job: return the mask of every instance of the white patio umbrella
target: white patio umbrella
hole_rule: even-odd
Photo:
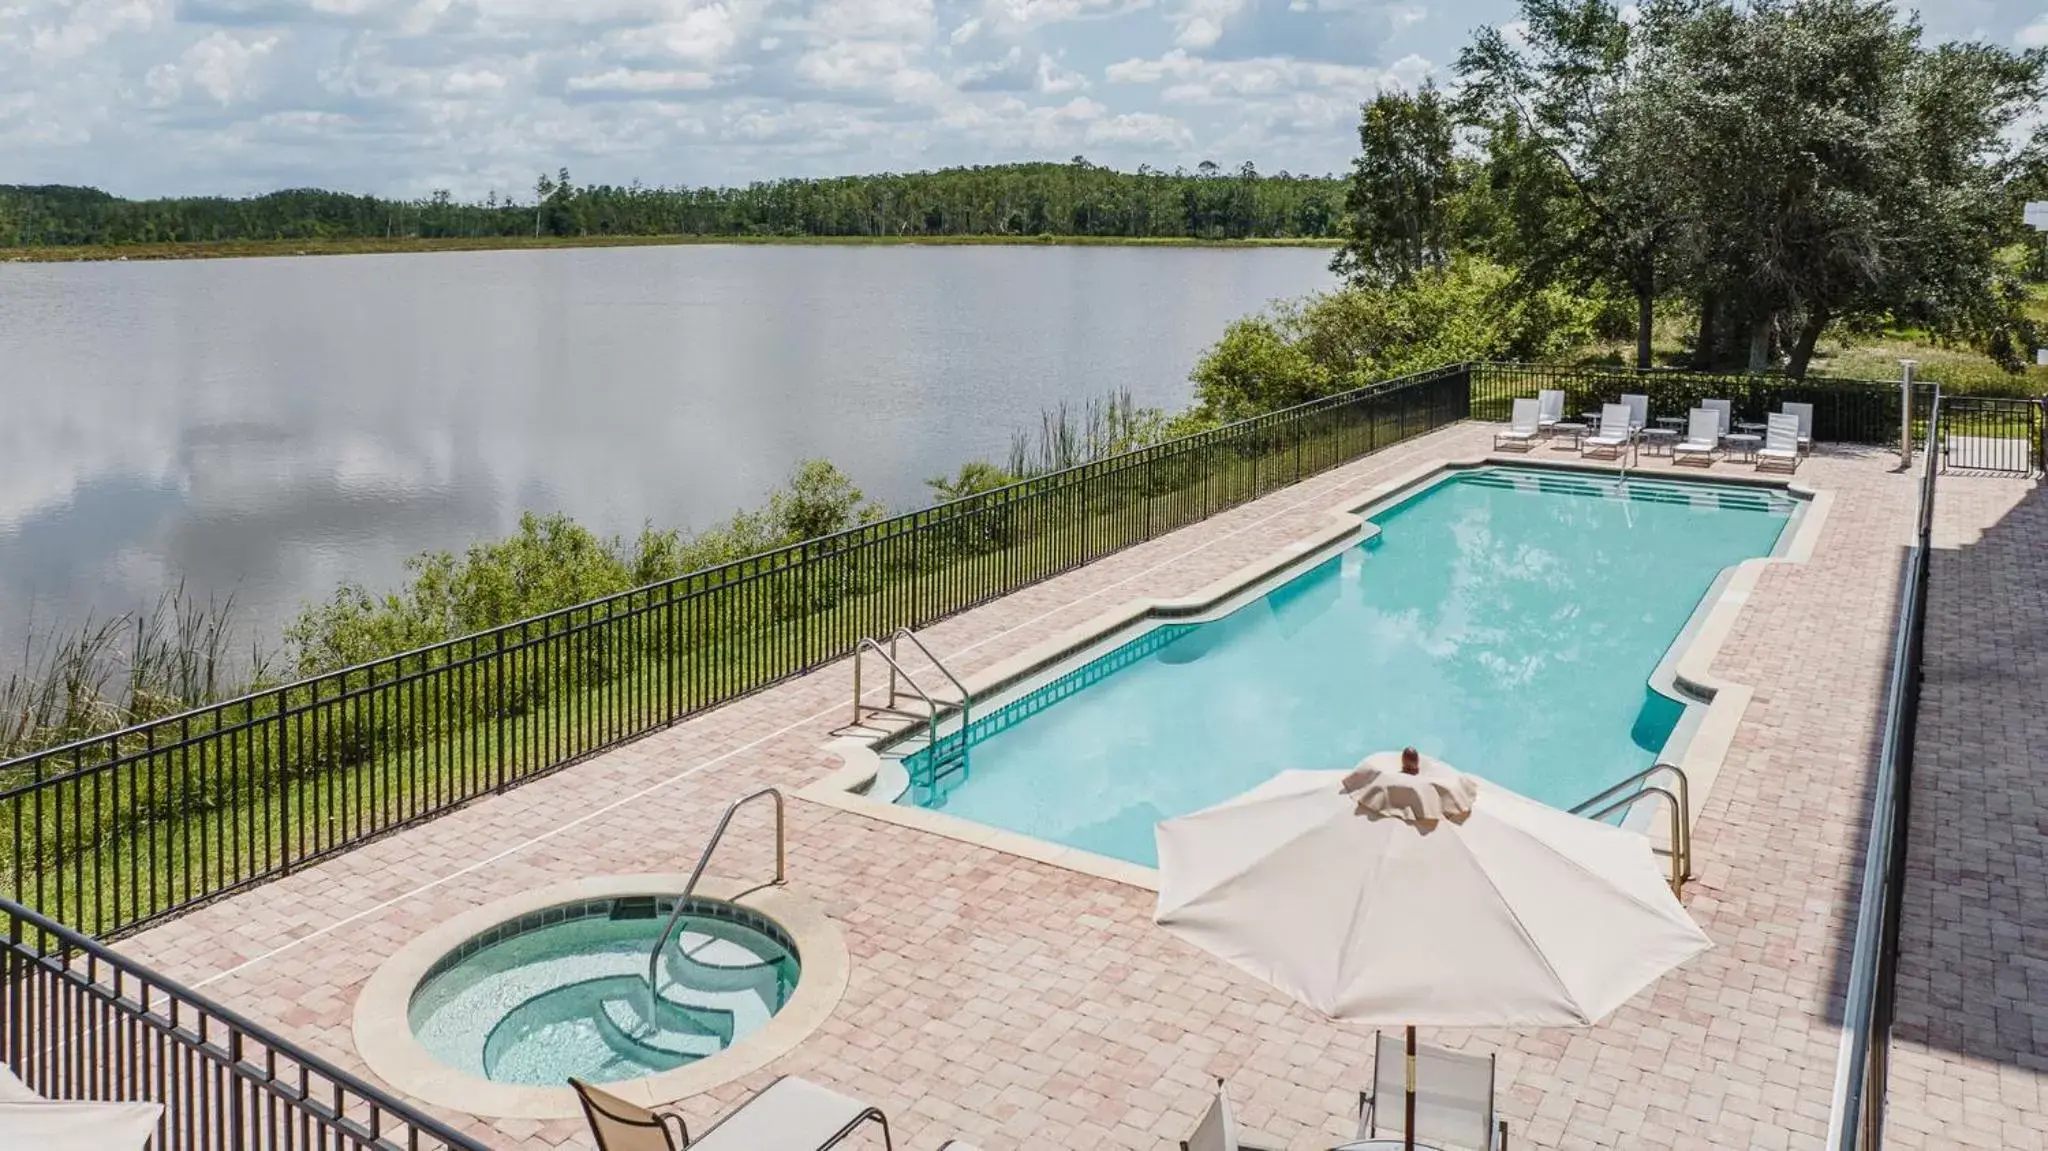
[[[1156,921],[1178,935],[1336,1020],[1407,1028],[1409,1141],[1413,1139],[1414,1027],[1590,1026],[1667,971],[1712,945],[1669,890],[1645,836],[1555,810],[1503,788],[1425,759],[1418,774],[1401,775],[1397,756],[1379,755],[1351,773],[1287,771],[1231,801],[1157,825],[1160,884]]]

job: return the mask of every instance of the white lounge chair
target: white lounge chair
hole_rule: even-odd
[[[1721,427],[1721,414],[1712,409],[1700,406],[1689,413],[1689,425],[1686,437],[1672,446],[1673,463],[1690,458],[1704,458],[1709,465],[1720,445]]]
[[[1468,1055],[1419,1044],[1416,1053],[1415,1086],[1416,1096],[1415,1141],[1419,1146],[1458,1151],[1506,1151],[1507,1125],[1494,1111],[1495,1057]],[[1406,1053],[1404,1036],[1377,1034],[1372,1094],[1360,1093],[1357,1139],[1363,1140],[1405,1135]]]
[[[1600,427],[1582,442],[1582,455],[1598,450],[1617,458],[1631,443],[1633,436],[1630,424],[1630,410],[1626,404],[1610,403],[1603,406]]]
[[[1649,397],[1645,394],[1623,394],[1619,401],[1629,409],[1629,423],[1632,431],[1640,432],[1648,425]]]
[[[1699,406],[1716,411],[1719,416],[1719,427],[1718,434],[1724,437],[1732,432],[1732,402],[1726,399],[1708,399],[1701,401]]]
[[[1796,470],[1800,458],[1797,416],[1780,413],[1768,416],[1764,444],[1757,452],[1756,466],[1760,470],[1767,466],[1782,466],[1789,470]]]
[[[1494,446],[1497,450],[1504,443],[1517,443],[1523,445],[1525,449],[1533,444],[1539,434],[1538,422],[1540,409],[1538,399],[1517,398],[1513,402],[1510,426],[1506,430],[1497,431],[1494,436]]]
[[[1814,419],[1814,404],[1808,403],[1785,402],[1781,406],[1781,413],[1796,416],[1798,423],[1797,441],[1800,452],[1809,452],[1812,447],[1812,434]]]
[[[775,1080],[692,1140],[683,1117],[676,1113],[650,1111],[571,1078],[600,1151],[823,1151],[840,1143],[866,1122],[879,1123],[886,1151],[894,1151],[886,1116],[878,1109],[801,1078],[785,1075]]]
[[[1271,1151],[1268,1145],[1241,1141],[1223,1079],[1218,1079],[1215,1097],[1189,1137],[1179,1142],[1180,1151]]]
[[[1565,392],[1560,389],[1541,389],[1537,401],[1539,406],[1537,423],[1539,430],[1547,433],[1558,423],[1562,422],[1566,397]]]

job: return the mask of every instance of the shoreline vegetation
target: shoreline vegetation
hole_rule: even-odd
[[[939,246],[1204,248],[1209,249],[1281,248],[1336,249],[1341,241],[1333,237],[1254,237],[1250,238],[1142,237],[1042,234],[1029,236],[995,235],[812,236],[808,235],[676,235],[653,236],[605,235],[571,236],[385,237],[109,243],[0,248],[0,263],[59,263],[298,257],[302,256],[441,253],[631,247],[705,246],[805,246],[872,247]]]

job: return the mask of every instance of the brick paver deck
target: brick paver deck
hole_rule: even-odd
[[[1346,1136],[1371,1064],[1371,1034],[1325,1021],[1155,928],[1149,892],[799,800],[790,802],[791,882],[841,923],[854,959],[848,994],[830,1020],[797,1049],[737,1085],[679,1103],[694,1122],[716,1115],[779,1072],[804,1074],[886,1108],[903,1147],[928,1149],[955,1135],[988,1147],[1161,1148],[1188,1133],[1217,1076],[1228,1078],[1247,1127],[1291,1148],[1324,1148]],[[1689,907],[1718,945],[1590,1030],[1425,1034],[1425,1040],[1500,1053],[1501,1107],[1520,1147],[1816,1147],[1824,1138],[1839,1038],[1837,1020],[1901,553],[1910,536],[1916,482],[1882,452],[1822,451],[1800,476],[1836,496],[1813,562],[1766,569],[1738,619],[1715,671],[1757,689],[1697,830]],[[850,678],[842,664],[764,692],[587,763],[157,928],[123,947],[354,1068],[350,1012],[364,978],[407,938],[457,912],[545,883],[594,874],[686,869],[726,801],[763,783],[803,786],[839,766],[821,747],[844,717]],[[1466,424],[1437,433],[937,625],[925,633],[940,656],[968,672],[1018,652],[1133,596],[1186,594],[1323,525],[1327,507],[1426,462],[1484,452],[1490,429]],[[500,1146],[586,1145],[579,1123],[454,1118]],[[743,814],[713,870],[741,878],[769,873],[764,815]]]
[[[2033,481],[1952,475],[1940,480],[1909,825],[1887,1138],[1896,1147],[2048,1148],[2048,835],[2048,545],[2048,504]]]

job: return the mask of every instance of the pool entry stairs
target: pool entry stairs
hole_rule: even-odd
[[[861,639],[854,656],[853,722],[857,727],[869,715],[885,715],[920,721],[924,726],[925,750],[904,759],[913,787],[924,789],[927,793],[942,791],[949,778],[964,777],[969,764],[971,699],[961,680],[908,628],[900,628],[883,642],[872,637]],[[901,642],[909,641],[931,666],[951,684],[956,698],[947,701],[933,695],[902,664]],[[869,708],[863,703],[862,671],[864,659],[870,653],[880,658],[889,670],[887,703]],[[950,733],[941,733],[941,719],[958,713],[959,727]],[[923,711],[898,706],[899,701],[922,702]]]

